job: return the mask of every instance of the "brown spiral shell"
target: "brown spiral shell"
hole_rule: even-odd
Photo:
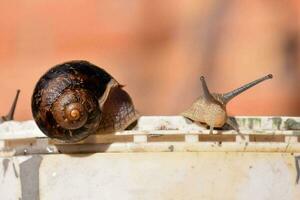
[[[57,65],[50,69],[47,73],[42,76],[36,85],[32,97],[32,114],[39,128],[49,137],[67,141],[79,141],[91,134],[107,132],[112,132],[122,130],[126,128],[132,123],[137,120],[138,116],[131,99],[127,92],[123,90],[121,85],[109,74],[104,70],[86,61],[72,61]]]

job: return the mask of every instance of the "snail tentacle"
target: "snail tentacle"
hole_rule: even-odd
[[[225,104],[229,102],[232,99],[243,92],[264,81],[270,79],[274,78],[272,74],[269,74],[263,77],[246,84],[230,92],[223,94],[223,100]]]

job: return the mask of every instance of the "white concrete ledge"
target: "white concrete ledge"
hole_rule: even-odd
[[[208,133],[207,129],[200,125],[194,123],[180,116],[142,116],[138,121],[137,126],[132,130],[136,133],[147,131],[153,133],[160,133],[160,131],[164,131],[164,133],[177,133],[175,132],[188,133],[199,132]],[[235,116],[236,120],[239,125],[240,130],[245,133],[253,131],[257,133],[261,132],[268,133],[273,133],[277,131],[281,132],[286,130],[285,126],[285,122],[290,119],[300,122],[300,117],[288,117],[268,116],[264,117],[260,116]],[[11,139],[31,138],[42,137],[46,137],[38,128],[34,121],[30,120],[30,121],[19,122],[15,121],[11,121],[0,124],[0,140]],[[116,134],[129,133],[131,132],[124,131]]]
[[[75,143],[68,143],[46,137],[38,128],[33,121],[21,122],[7,122],[0,125],[0,155],[5,156],[35,154],[81,153],[108,152],[153,152],[176,151],[198,151],[239,152],[285,152],[293,153],[300,152],[300,130],[286,130],[285,124],[288,119],[299,122],[300,118],[294,117],[235,117],[240,127],[240,133],[232,130],[214,130],[213,134],[209,134],[209,130],[182,117],[176,116],[144,116],[139,119],[137,125],[134,129],[110,134],[100,134],[92,135],[82,141]]]
[[[39,129],[33,121],[21,122],[7,122],[0,125],[0,189],[1,199],[107,199],[156,199],[160,200],[169,199],[252,199],[300,199],[300,184],[296,184],[300,177],[300,130],[287,130],[286,123],[289,119],[300,123],[300,118],[294,117],[236,117],[241,130],[239,135],[236,131],[215,131],[211,135],[208,130],[181,117],[175,116],[146,116],[140,118],[137,125],[133,130],[119,132],[112,134],[102,134],[92,135],[78,143],[66,143],[48,138]]]

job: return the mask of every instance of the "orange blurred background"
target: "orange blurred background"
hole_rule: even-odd
[[[3,0],[0,7],[0,88],[1,92],[0,105],[0,114],[5,115],[8,111],[17,89],[22,89],[16,112],[16,120],[31,119],[30,101],[34,86],[41,75],[54,65],[71,60],[84,59],[104,68],[121,83],[126,85],[126,89],[132,97],[138,110],[144,115],[175,115],[187,108],[201,93],[199,78],[202,74],[206,77],[210,90],[216,92],[226,92],[269,73],[274,74],[274,79],[265,82],[239,96],[228,105],[228,112],[233,115],[300,115],[300,53],[299,48],[300,26],[300,3],[296,0],[285,1],[273,0],[263,1],[259,0],[245,1],[232,0],[228,1],[170,0],[134,0],[130,1],[62,0],[58,1],[48,0],[33,1]]]

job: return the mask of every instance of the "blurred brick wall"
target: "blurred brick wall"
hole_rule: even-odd
[[[201,94],[199,75],[205,75],[211,91],[226,92],[266,74],[273,73],[274,79],[248,91],[230,103],[228,109],[230,114],[239,115],[300,115],[300,109],[299,18],[299,1],[262,1],[258,0],[248,1],[229,0],[231,1],[164,0],[103,1],[67,0],[55,1],[51,0],[31,1],[3,0],[0,7],[0,87],[1,91],[0,106],[0,114],[6,114],[17,89],[22,90],[16,113],[16,120],[31,119],[30,100],[33,88],[39,77],[53,65],[69,60],[80,59],[88,60],[106,69],[121,83],[126,85],[126,89],[131,95],[139,111],[146,115],[171,115],[179,113],[191,104],[194,99]]]

